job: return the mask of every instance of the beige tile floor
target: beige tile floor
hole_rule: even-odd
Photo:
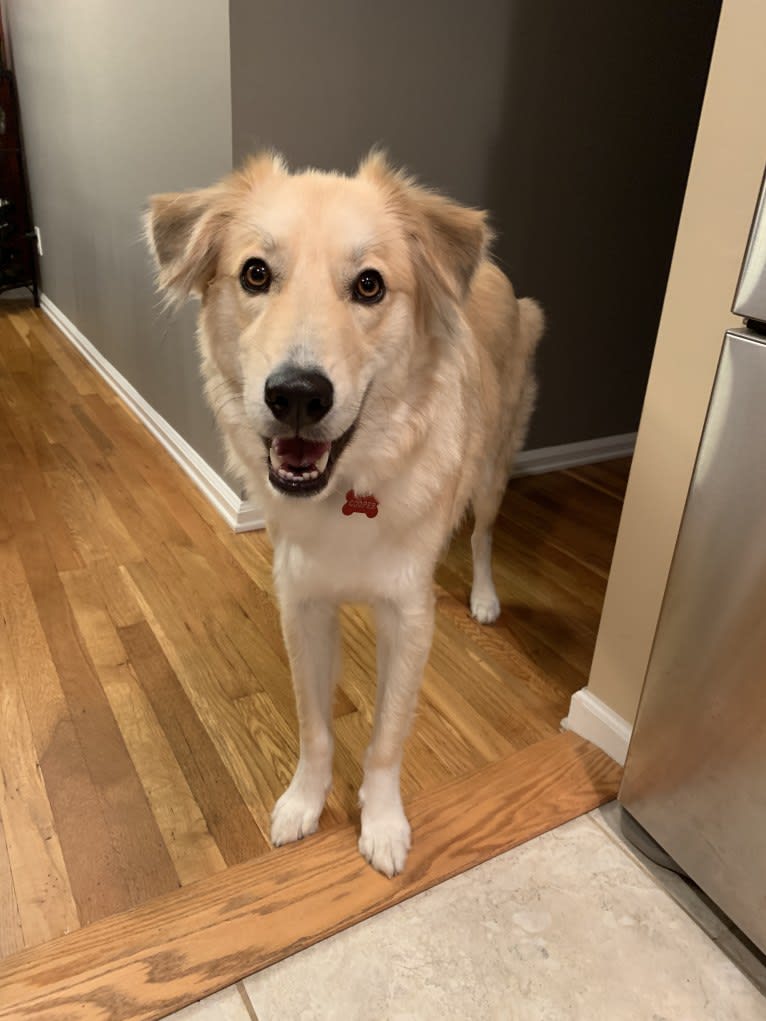
[[[487,1021],[761,1021],[766,1018],[766,1000],[749,980],[622,842],[614,827],[614,811],[580,818],[258,974],[173,1016],[176,1021],[425,1021],[444,1019]]]

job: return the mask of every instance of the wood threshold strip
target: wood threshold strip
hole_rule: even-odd
[[[408,807],[415,840],[404,875],[390,881],[377,874],[357,855],[355,827],[348,825],[320,833],[302,843],[282,848],[49,942],[14,954],[0,964],[0,1018],[16,1021],[152,1021],[205,996],[613,799],[622,770],[596,747],[572,734],[559,734],[416,798]]]

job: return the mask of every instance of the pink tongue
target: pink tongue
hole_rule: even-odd
[[[305,467],[315,464],[322,455],[328,451],[331,444],[309,441],[299,437],[276,439],[275,445],[278,458],[285,464],[295,467]]]

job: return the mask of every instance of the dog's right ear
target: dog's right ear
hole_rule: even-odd
[[[218,238],[226,218],[220,199],[220,190],[215,187],[193,191],[156,195],[151,198],[149,208],[144,217],[145,237],[156,262],[158,286],[169,293],[170,299],[181,300],[193,293],[200,294],[215,274]]]
[[[207,285],[214,278],[222,232],[242,201],[259,188],[269,176],[288,174],[287,164],[277,152],[268,150],[251,157],[244,165],[217,184],[204,189],[152,196],[144,220],[145,237],[157,264],[159,289],[167,291],[171,300],[181,300],[193,293],[202,295]]]

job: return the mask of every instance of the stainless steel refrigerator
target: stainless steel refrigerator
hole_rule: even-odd
[[[758,204],[733,308],[745,321],[742,329],[727,331],[676,547],[619,796],[622,806],[760,949],[766,953],[766,181]]]

